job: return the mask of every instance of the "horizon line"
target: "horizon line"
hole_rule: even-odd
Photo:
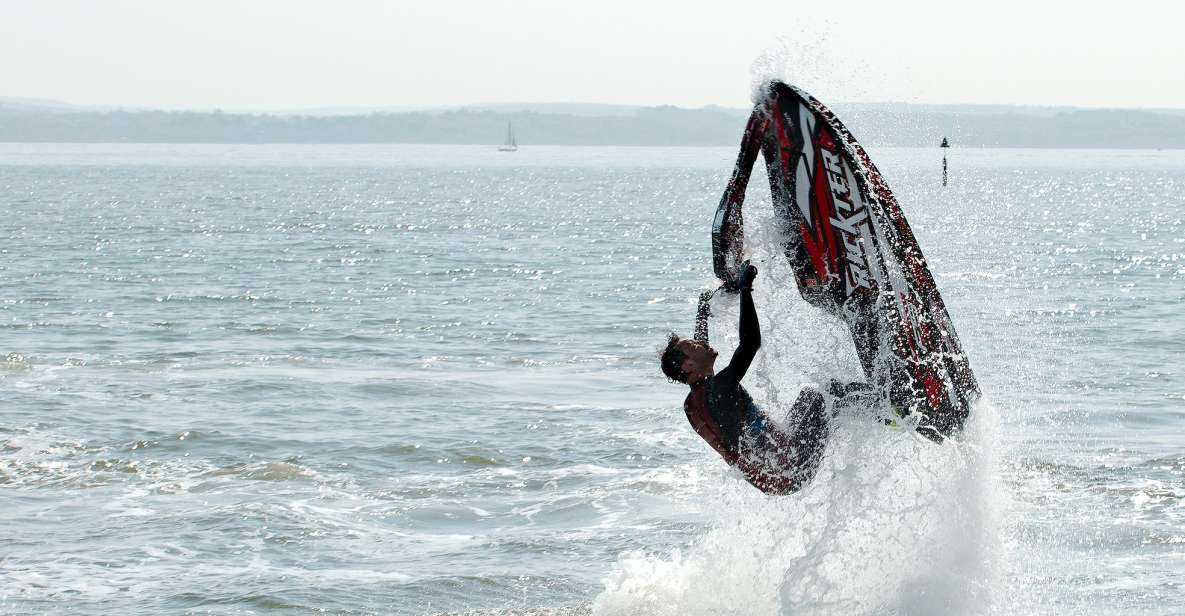
[[[237,107],[184,107],[119,105],[96,103],[80,103],[58,99],[23,96],[0,96],[0,104],[44,109],[63,108],[81,112],[162,112],[221,113],[264,115],[301,115],[316,116],[413,113],[463,111],[496,111],[500,107],[557,106],[576,106],[612,109],[647,109],[670,108],[695,111],[714,110],[747,113],[752,107],[733,107],[712,103],[696,106],[665,104],[608,103],[571,100],[484,102],[426,105],[321,105],[287,108]],[[882,106],[972,108],[1009,108],[1053,111],[1063,110],[1114,111],[1185,113],[1185,107],[1128,107],[1057,104],[961,102],[948,103],[883,100],[879,101],[839,101],[825,103],[832,107],[855,106]]]

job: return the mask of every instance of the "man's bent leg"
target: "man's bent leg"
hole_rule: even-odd
[[[817,472],[830,431],[830,418],[823,395],[814,388],[807,387],[801,391],[792,408],[791,416],[795,422],[792,432],[793,457],[792,466],[801,484],[809,483]]]
[[[767,493],[788,494],[799,490],[813,479],[819,467],[830,429],[829,422],[830,418],[824,396],[813,388],[803,388],[791,409],[788,429],[766,421],[756,422],[746,426],[747,444],[738,462],[749,481]]]

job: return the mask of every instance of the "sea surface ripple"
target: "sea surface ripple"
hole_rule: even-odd
[[[754,494],[691,431],[680,411],[684,392],[659,374],[654,350],[669,330],[689,331],[697,293],[711,282],[709,224],[735,154],[728,148],[524,148],[512,155],[463,146],[0,145],[0,613],[84,613],[584,614],[589,613],[942,613],[952,605],[988,614],[1178,614],[1185,608],[1185,200],[1185,155],[1173,151],[951,150],[951,187],[940,187],[938,150],[872,149],[913,225],[988,400],[971,450],[939,449],[857,419],[846,420],[813,491],[777,502]],[[850,344],[826,319],[798,300],[771,252],[758,283],[758,301],[770,345],[756,389],[768,405],[793,398],[798,386],[851,370]],[[770,208],[763,176],[750,187],[750,209]],[[731,326],[726,308],[713,333],[727,348]],[[983,580],[949,582],[959,572],[973,572]],[[968,566],[945,555],[972,554]]]

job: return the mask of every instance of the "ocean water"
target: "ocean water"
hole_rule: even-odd
[[[942,188],[938,150],[873,149],[871,153],[903,203],[985,393],[964,442],[939,446],[856,413],[840,415],[820,476],[801,494],[771,499],[752,490],[694,435],[680,412],[685,389],[661,377],[654,352],[669,330],[689,331],[697,293],[711,283],[708,226],[736,153],[730,148],[525,148],[514,154],[454,146],[0,145],[0,613],[385,614],[1182,614],[1185,602],[1185,152],[951,150],[951,186]],[[746,383],[768,409],[786,408],[801,386],[858,375],[850,340],[831,320],[802,302],[774,250],[765,178],[753,180],[747,207],[765,346]],[[735,305],[719,302],[712,337],[726,358],[734,341]]]

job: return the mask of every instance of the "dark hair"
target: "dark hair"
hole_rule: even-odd
[[[688,374],[682,370],[682,364],[687,358],[686,354],[675,347],[681,339],[676,333],[672,332],[669,335],[665,348],[661,351],[661,367],[664,374],[671,380],[686,384]]]

